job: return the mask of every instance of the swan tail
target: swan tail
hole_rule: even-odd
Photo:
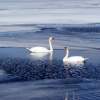
[[[84,58],[85,61],[89,59],[88,58]]]
[[[27,48],[25,49],[30,50],[30,48]]]

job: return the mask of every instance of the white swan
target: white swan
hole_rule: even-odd
[[[55,39],[53,37],[49,37],[49,45],[50,49],[46,49],[48,48],[37,46],[39,47],[26,48],[30,51],[36,53],[46,53],[53,52],[52,41],[53,40]]]
[[[63,59],[64,64],[67,65],[68,64],[73,65],[77,65],[84,64],[84,60],[85,61],[89,58],[85,58],[81,56],[74,56],[68,57],[69,55],[69,50],[66,46],[65,49],[66,54],[64,58]]]

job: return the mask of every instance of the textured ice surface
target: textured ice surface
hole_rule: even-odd
[[[100,21],[99,17],[100,15],[99,11],[100,9],[100,1],[98,0],[83,0],[85,1],[79,0],[0,0],[0,25],[15,24],[21,24],[44,23],[63,23],[71,24],[88,23],[99,23]]]

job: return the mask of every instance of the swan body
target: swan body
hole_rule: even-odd
[[[65,48],[66,52],[66,54],[64,58],[63,59],[64,64],[79,65],[81,64],[85,64],[83,63],[88,59],[81,56],[74,56],[68,57],[69,52],[68,48]]]
[[[71,57],[67,57],[69,58],[64,57],[63,60],[63,62],[66,62],[70,64],[80,64],[84,62],[85,60],[83,57],[79,56],[73,56]]]
[[[48,49],[44,47],[36,46],[38,47],[26,48],[30,51],[36,53],[46,53],[53,52],[52,41],[53,40],[55,39],[53,37],[49,37],[49,45],[50,49]]]
[[[29,49],[27,48],[29,51],[38,53],[38,52],[42,53],[42,52],[46,53],[44,52],[49,52],[51,51],[44,47],[33,47]]]

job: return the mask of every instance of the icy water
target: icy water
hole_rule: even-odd
[[[27,24],[29,25],[8,25],[0,26],[1,30],[0,31],[0,81],[0,99],[3,100],[95,100],[93,99],[98,100],[100,99],[100,28],[99,24],[76,25],[35,25],[31,24],[31,25]],[[64,56],[64,52],[63,48],[67,45],[70,49],[70,53],[69,56],[77,55],[86,57],[88,58],[87,62],[85,62],[84,66],[79,67],[71,66],[64,66],[62,60]],[[38,46],[36,45],[44,46],[48,48],[48,36],[52,36],[56,39],[53,43],[54,51],[52,54],[38,54],[29,52],[26,48],[27,47]]]

